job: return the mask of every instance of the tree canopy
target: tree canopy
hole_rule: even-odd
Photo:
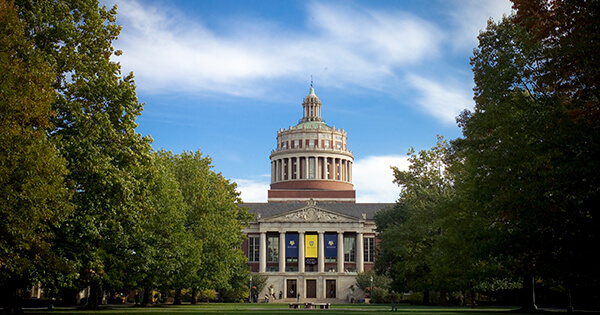
[[[4,284],[4,290],[0,294],[4,302],[14,302],[15,290],[35,280],[52,278],[58,270],[65,271],[65,263],[50,245],[56,240],[53,227],[61,222],[73,209],[70,203],[70,193],[65,184],[65,178],[68,174],[65,160],[47,136],[47,131],[54,127],[50,122],[52,115],[51,101],[55,95],[51,85],[55,75],[54,69],[43,60],[43,55],[33,49],[32,43],[24,36],[25,24],[19,20],[16,8],[3,0],[0,3],[0,72],[0,195],[2,199],[0,203],[0,284]]]
[[[457,119],[464,135],[452,141],[443,153],[446,169],[441,182],[435,177],[434,149],[411,157],[411,168],[407,171],[394,170],[395,180],[402,188],[397,205],[392,209],[380,212],[376,218],[382,242],[378,270],[391,274],[395,288],[418,290],[425,288],[486,291],[501,288],[515,288],[515,281],[521,281],[525,298],[523,305],[533,308],[532,281],[556,291],[581,293],[598,289],[600,276],[591,258],[599,239],[600,220],[598,214],[600,179],[599,71],[600,29],[600,1],[513,0],[515,13],[497,22],[491,20],[479,36],[479,45],[471,59],[474,75],[474,110],[465,110]]]
[[[232,283],[238,284],[250,275],[239,246],[243,240],[242,230],[250,219],[247,210],[241,207],[236,185],[212,170],[211,159],[198,152],[175,154],[151,149],[151,137],[138,134],[136,120],[144,108],[137,98],[133,73],[123,75],[117,59],[120,54],[112,45],[119,35],[120,26],[116,24],[116,7],[107,8],[94,1],[40,1],[16,0],[14,4],[0,0],[0,102],[0,177],[3,201],[0,206],[0,288],[14,291],[41,282],[50,295],[65,289],[76,291],[91,287],[90,307],[99,306],[100,291],[134,289],[229,289],[233,293]]]

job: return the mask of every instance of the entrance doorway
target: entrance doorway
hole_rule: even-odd
[[[286,291],[287,289],[286,296],[288,298],[296,298],[298,293],[297,288],[297,281],[294,279],[288,279],[286,282]]]
[[[316,280],[312,279],[313,280],[306,280],[306,298],[316,298],[316,290],[317,292]]]
[[[336,280],[326,280],[326,298],[336,298]]]

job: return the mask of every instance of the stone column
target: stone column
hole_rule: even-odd
[[[357,272],[359,272],[359,273],[364,271],[364,242],[363,233],[361,232],[357,232],[356,239],[356,246],[357,250],[356,261]]]
[[[320,273],[324,272],[325,262],[324,238],[324,232],[320,231],[319,233],[318,231],[318,272],[320,272]]]
[[[277,159],[276,162],[276,180],[277,182],[281,181],[281,159]]]
[[[304,244],[305,240],[305,236],[304,232],[299,232],[298,257],[298,272],[303,273],[305,272],[305,246]]]
[[[285,232],[280,232],[279,239],[279,272],[285,272],[286,262],[286,247],[285,236]]]
[[[339,273],[343,273],[344,271],[344,250],[343,245],[344,247],[343,240],[343,232],[339,231],[338,234],[337,241],[338,245],[337,250],[337,268]]]
[[[305,159],[305,164],[304,175],[304,179],[309,179],[309,167],[310,167],[309,163],[310,157],[306,156]]]
[[[352,182],[352,165],[353,163],[354,162],[350,161],[350,165],[348,167],[348,181],[351,182]]]
[[[266,232],[261,232],[260,235],[259,256],[259,272],[262,273],[266,272],[266,261],[267,251]]]

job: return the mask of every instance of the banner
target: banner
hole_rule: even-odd
[[[298,248],[299,238],[298,234],[286,234],[286,258],[297,258],[298,256]]]
[[[337,257],[337,234],[326,234],[324,235],[325,249],[325,257],[332,258]]]
[[[305,257],[308,258],[317,258],[318,256],[318,235],[305,235]]]

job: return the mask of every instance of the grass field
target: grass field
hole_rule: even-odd
[[[194,314],[259,314],[264,315],[287,314],[327,314],[331,315],[342,314],[373,314],[390,313],[390,305],[348,304],[338,304],[332,305],[330,309],[326,310],[318,309],[313,310],[293,309],[289,309],[287,304],[230,304],[212,303],[210,304],[184,305],[176,306],[169,305],[163,306],[144,307],[124,306],[111,306],[101,310],[55,309],[51,311],[45,310],[26,310],[26,314],[48,314],[57,315],[62,314],[73,315],[96,314],[108,315],[149,314],[175,314],[179,315]],[[467,314],[471,315],[480,314],[497,314],[502,313],[519,314],[512,312],[515,308],[489,307],[485,307],[474,309],[467,307],[437,307],[403,306],[398,306],[398,312],[404,315],[413,314],[441,314],[445,315],[462,314]]]

